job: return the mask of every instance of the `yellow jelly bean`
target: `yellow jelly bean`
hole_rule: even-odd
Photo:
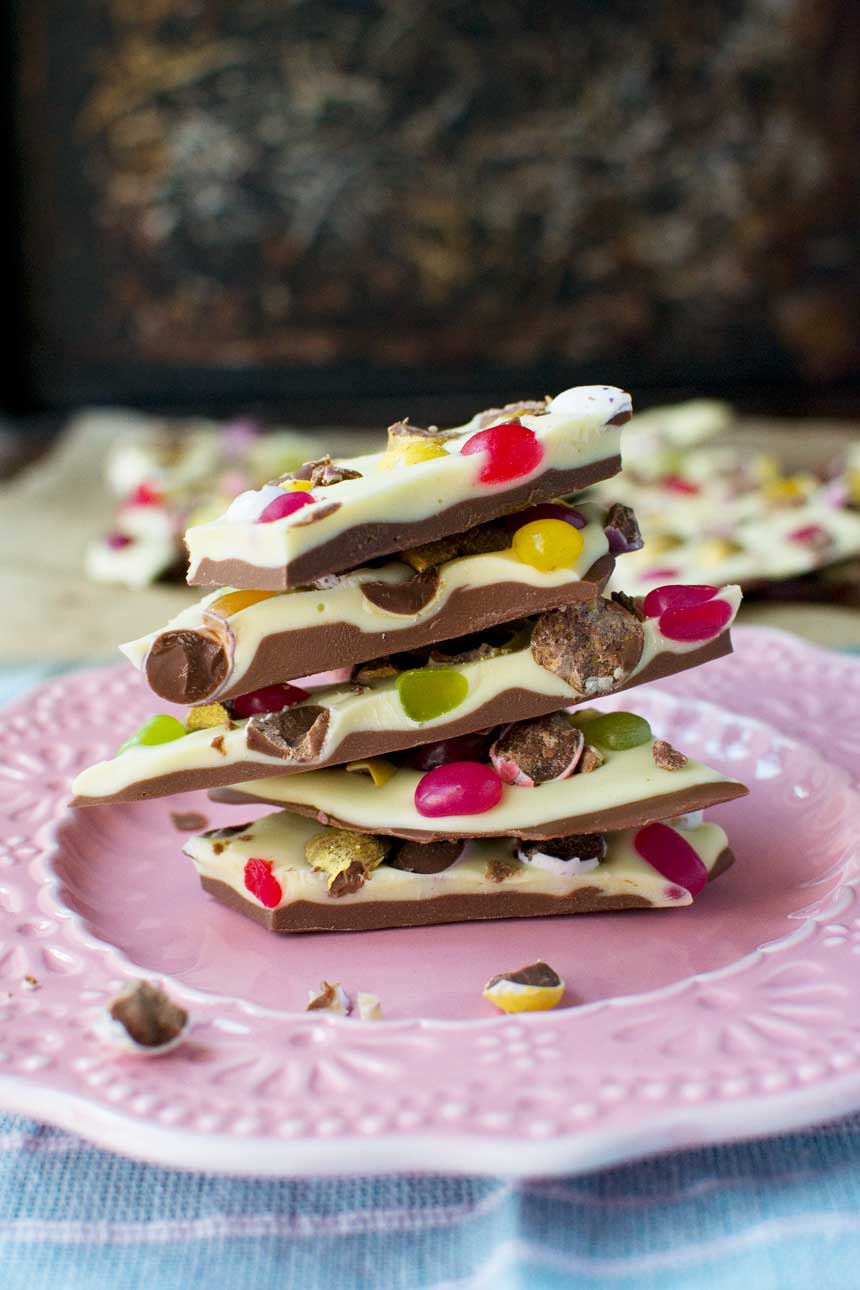
[[[572,567],[582,553],[584,542],[581,532],[572,525],[563,520],[549,518],[533,521],[522,526],[514,535],[512,544],[515,555],[524,563],[542,572]]]
[[[766,499],[776,504],[785,503],[790,503],[801,500],[806,496],[810,488],[809,481],[801,476],[788,476],[765,484],[762,490]]]
[[[288,480],[280,483],[279,486],[286,491],[310,491],[313,486],[311,480]]]
[[[382,758],[370,758],[349,762],[346,766],[346,772],[367,773],[376,787],[381,787],[393,777],[397,768],[392,762]]]
[[[249,590],[238,590],[227,593],[218,598],[206,607],[208,611],[214,612],[224,617],[228,617],[252,605],[270,598],[279,593],[271,591]]]
[[[399,466],[409,466],[435,459],[444,457],[448,455],[442,446],[428,439],[408,439],[401,444],[396,443],[388,448],[380,461],[379,466],[380,470],[392,470]]]

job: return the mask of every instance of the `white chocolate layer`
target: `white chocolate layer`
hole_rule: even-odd
[[[193,580],[202,561],[241,560],[262,568],[281,568],[354,527],[380,520],[414,524],[471,497],[476,492],[503,494],[552,469],[572,470],[619,454],[620,427],[606,425],[609,420],[632,409],[629,395],[613,386],[590,386],[564,392],[564,410],[537,416],[519,416],[522,425],[533,431],[545,452],[537,469],[509,484],[482,484],[478,478],[485,461],[484,454],[461,455],[461,447],[476,431],[472,424],[457,428],[442,444],[446,455],[413,465],[380,470],[383,452],[341,460],[336,463],[359,472],[362,476],[316,490],[317,502],[273,523],[232,522],[226,514],[213,522],[189,528],[186,535],[189,558],[189,581]],[[336,501],[339,509],[311,523],[315,514]]]
[[[456,707],[427,722],[414,722],[403,709],[394,677],[375,682],[358,694],[349,683],[315,691],[307,703],[325,706],[330,714],[329,726],[317,762],[329,761],[346,738],[358,732],[422,732],[415,742],[432,741],[434,730],[480,709],[508,690],[524,689],[536,694],[557,697],[561,708],[611,691],[611,687],[597,685],[586,695],[536,663],[528,643],[510,653],[450,666],[467,678],[468,689],[464,700]],[[247,748],[246,721],[232,729],[221,727],[195,731],[180,739],[160,745],[131,747],[113,758],[83,770],[74,781],[73,790],[79,798],[108,798],[133,786],[167,774],[220,768],[250,761],[259,765],[261,773],[283,773],[282,760]],[[657,618],[644,621],[644,645],[642,654],[628,681],[644,671],[658,655],[670,654],[680,657],[703,646],[704,642],[675,642],[661,635]],[[732,622],[741,598],[739,588],[727,587],[718,596],[732,607]],[[220,748],[213,747],[213,737],[224,735]]]
[[[247,826],[241,835],[219,840],[220,851],[215,850],[216,839],[199,836],[191,838],[183,849],[201,876],[225,883],[246,900],[263,907],[244,885],[244,865],[251,858],[267,860],[284,896],[277,909],[296,901],[311,901],[323,904],[356,905],[377,901],[422,900],[447,895],[489,894],[501,890],[560,897],[573,895],[580,890],[597,888],[608,896],[641,896],[657,907],[690,905],[693,899],[688,891],[669,881],[638,855],[633,845],[636,829],[607,834],[607,855],[595,870],[561,875],[518,862],[510,838],[477,839],[467,843],[460,858],[446,870],[431,875],[402,871],[382,862],[357,891],[337,897],[329,895],[327,875],[311,868],[304,856],[305,842],[321,829],[315,821],[278,811]],[[682,834],[710,871],[728,843],[723,829],[709,823]],[[487,873],[489,867],[500,862],[516,866],[501,883]]]
[[[251,665],[265,637],[343,622],[370,634],[388,633],[394,639],[398,632],[435,617],[454,592],[512,582],[526,587],[552,590],[580,580],[608,550],[608,542],[601,523],[602,508],[586,505],[578,508],[588,522],[582,530],[583,550],[572,567],[544,573],[521,561],[512,549],[454,559],[438,568],[439,584],[433,599],[415,614],[395,614],[373,604],[361,591],[362,584],[383,582],[394,586],[415,577],[413,568],[395,559],[378,569],[360,568],[339,578],[334,586],[323,592],[314,589],[283,592],[251,605],[227,619],[234,641],[232,668],[220,688],[209,697],[212,702],[229,686],[232,690]],[[150,646],[163,631],[195,628],[205,625],[207,607],[226,593],[217,589],[172,619],[165,627],[119,647],[139,671],[144,668]],[[392,638],[391,650],[399,648]]]
[[[630,750],[604,752],[605,762],[597,770],[529,788],[504,785],[498,805],[480,814],[452,815],[430,818],[419,813],[413,799],[423,773],[402,766],[382,785],[377,787],[369,776],[337,768],[243,782],[230,791],[253,799],[312,810],[318,818],[331,818],[362,832],[377,833],[441,835],[447,837],[468,837],[478,834],[517,836],[528,830],[539,830],[544,824],[575,818],[598,817],[608,811],[642,801],[653,802],[655,808],[648,818],[660,818],[660,797],[688,792],[706,785],[729,789],[737,785],[719,772],[691,758],[679,769],[669,770],[656,766],[652,739]]]

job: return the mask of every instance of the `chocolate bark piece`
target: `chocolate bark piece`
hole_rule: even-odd
[[[297,707],[284,709],[280,712],[256,715],[250,719],[246,728],[246,742],[248,749],[293,762],[306,762],[318,759],[330,722],[330,714],[327,708],[314,704],[306,704]]]
[[[688,789],[652,794],[618,804],[514,828],[507,825],[504,830],[480,829],[481,815],[474,816],[468,830],[455,830],[441,818],[438,828],[434,828],[432,819],[426,819],[426,828],[399,824],[394,827],[381,823],[373,825],[376,834],[428,843],[453,836],[474,838],[510,836],[525,840],[545,840],[576,833],[602,833],[642,827],[647,823],[674,818],[745,796],[749,790],[742,784],[728,779],[692,785]],[[241,785],[210,790],[212,801],[241,804],[258,802],[275,805],[296,814],[319,818],[319,806],[288,800],[287,796],[272,796],[243,789]],[[330,825],[339,829],[364,832],[366,827],[327,812],[326,817]]]
[[[615,601],[598,598],[591,602],[569,605],[544,613],[536,623],[531,642],[532,654],[538,664],[566,681],[583,697],[607,693],[627,678],[639,662],[644,645],[644,630],[638,618]]]
[[[440,839],[430,843],[405,842],[397,845],[393,853],[387,857],[386,863],[392,867],[412,873],[425,874],[439,873],[451,867],[461,855],[466,842],[459,839],[450,840]]]
[[[509,982],[529,986],[555,988],[562,984],[562,979],[556,971],[543,961],[538,961],[516,970],[495,975],[486,984],[485,991],[502,982]]]
[[[245,674],[225,684],[219,697],[222,701],[283,680],[384,657],[393,651],[404,652],[432,645],[435,640],[449,640],[571,601],[598,596],[614,570],[614,560],[608,554],[598,559],[582,578],[556,588],[544,588],[513,581],[478,587],[462,587],[452,591],[426,619],[411,625],[408,620],[414,608],[399,605],[396,587],[391,601],[404,624],[395,632],[386,629],[384,621],[375,632],[344,621],[272,633],[262,639]],[[162,676],[157,694],[172,702],[188,702],[168,692],[169,679]],[[379,604],[385,610],[389,584],[380,585]],[[214,695],[215,685],[199,701]],[[419,592],[422,602],[429,589]]]
[[[508,513],[561,496],[576,493],[621,471],[621,455],[615,454],[601,460],[569,469],[549,468],[535,478],[508,489],[477,492],[416,521],[382,520],[357,523],[298,555],[287,564],[259,565],[237,558],[216,559],[208,556],[201,557],[188,581],[193,586],[248,588],[259,590],[286,590],[309,585],[322,576],[365,565],[372,559],[464,531]],[[311,508],[307,520],[295,519],[293,528],[315,523],[331,512],[322,506]]]
[[[655,763],[659,768],[667,770],[674,770],[683,768],[688,762],[687,756],[672,747],[667,741],[658,740],[654,743],[652,751]]]
[[[155,638],[147,654],[145,670],[149,685],[156,694],[172,702],[183,704],[198,703],[210,696],[222,685],[228,674],[230,658],[226,642],[222,636],[210,627],[202,626],[192,630],[179,629],[166,631]]]
[[[530,917],[559,916],[650,908],[651,901],[636,894],[608,895],[598,885],[580,888],[573,894],[565,897],[521,892],[500,883],[485,893],[462,895],[453,894],[418,900],[368,901],[344,903],[336,901],[295,901],[272,911],[245,899],[229,885],[216,879],[201,877],[201,887],[226,906],[251,918],[273,932],[290,933],[321,931],[365,931],[461,922]]]
[[[542,718],[526,720],[514,723],[503,730],[490,749],[490,760],[504,782],[528,787],[563,778],[571,774],[583,750],[584,736],[565,713],[556,712]]]
[[[520,857],[527,859],[538,853],[566,861],[575,860],[583,861],[594,859],[601,861],[605,858],[607,847],[606,836],[600,832],[590,834],[577,834],[554,838],[538,842],[523,842],[519,848]]]

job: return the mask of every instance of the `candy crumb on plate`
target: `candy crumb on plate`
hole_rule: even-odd
[[[380,1000],[376,995],[368,992],[360,991],[357,996],[357,1005],[359,1018],[364,1021],[370,1020],[373,1021],[383,1019],[383,1012]]]
[[[174,1049],[185,1038],[189,1028],[189,1015],[186,1010],[175,1004],[165,992],[153,982],[144,980],[132,980],[111,1001],[96,1023],[96,1030],[100,1037],[126,1053],[145,1057],[162,1055]]]
[[[318,991],[309,990],[309,1000],[306,1011],[326,1011],[345,1016],[350,1013],[352,1006],[350,998],[339,982],[332,983],[322,980]]]
[[[505,1013],[548,1010],[557,1006],[565,991],[565,983],[558,973],[542,960],[515,970],[499,974],[491,978],[483,990],[483,996]]]

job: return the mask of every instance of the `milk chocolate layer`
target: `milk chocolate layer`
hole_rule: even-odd
[[[574,601],[591,599],[599,595],[614,571],[613,557],[605,554],[579,579],[551,589],[515,582],[453,590],[433,617],[417,624],[388,631],[365,632],[351,623],[333,623],[265,636],[244,674],[217,694],[220,702],[271,684],[379,658],[393,650],[405,652],[485,630],[489,627]],[[183,638],[181,650],[177,641],[170,652],[155,652],[155,642],[146,663],[147,680],[155,693],[169,702],[201,703],[217,692],[226,668],[226,646],[223,658],[213,658],[210,652],[211,640],[204,636],[198,649],[193,631],[167,632],[167,636]],[[193,672],[195,697],[190,697],[188,677]],[[212,666],[208,679],[200,680],[203,666]],[[194,655],[194,662],[182,659],[182,648]]]
[[[374,821],[373,834],[396,836],[418,842],[427,842],[456,837],[478,838],[500,836],[510,836],[531,840],[541,840],[578,833],[603,833],[641,827],[651,822],[667,820],[747,795],[749,789],[733,781],[722,780],[693,786],[680,791],[655,795],[594,812],[570,816],[517,829],[506,827],[503,833],[480,831],[480,815],[476,815],[468,831],[445,829],[442,819],[434,829],[429,819],[427,829],[399,827],[395,830]],[[328,813],[319,812],[311,806],[244,792],[236,787],[211,790],[210,797],[216,801],[246,805],[250,802],[273,804],[299,815],[318,819],[325,825],[362,832],[370,831]],[[534,792],[538,789],[521,789],[515,791]]]
[[[414,901],[377,901],[348,904],[297,901],[273,910],[268,910],[241,897],[231,886],[218,880],[201,877],[201,887],[224,905],[253,919],[271,931],[281,933],[324,931],[370,931],[390,928],[509,918],[539,917],[608,912],[652,907],[648,899],[635,895],[607,896],[599,886],[581,888],[572,896],[562,897],[506,891],[503,885],[481,894],[449,895]],[[718,856],[710,880],[730,867],[734,857],[727,848]]]
[[[375,521],[356,525],[294,559],[286,566],[257,566],[242,560],[222,560],[202,559],[194,575],[188,579],[190,585],[281,591],[309,584],[322,577],[356,567],[380,556],[407,549],[468,529],[510,512],[582,490],[619,472],[622,464],[619,454],[572,470],[549,469],[535,479],[514,488],[497,491],[476,490],[472,496],[419,521]]]
[[[350,733],[323,761],[299,763],[287,760],[277,767],[250,759],[213,768],[172,772],[130,785],[112,796],[75,798],[70,805],[77,807],[148,799],[186,792],[232,785],[275,771],[283,775],[302,770],[317,769],[372,757],[379,757],[426,742],[430,732],[433,743],[487,728],[549,713],[564,705],[564,700],[520,688],[503,692],[467,716],[434,726],[431,732],[423,728],[393,732],[375,730]],[[617,688],[617,692],[672,675],[731,653],[731,635],[727,632],[696,650],[681,654],[660,653],[638,674]]]

